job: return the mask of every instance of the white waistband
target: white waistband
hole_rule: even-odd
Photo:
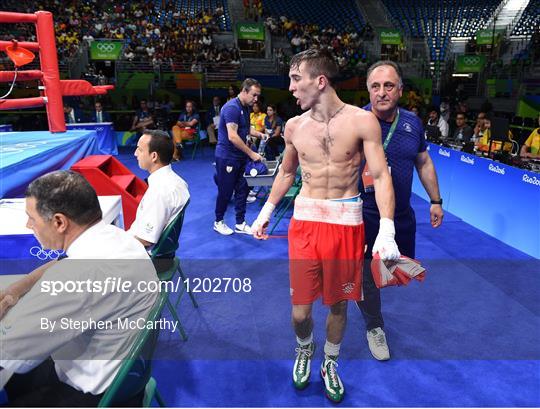
[[[321,222],[325,223],[347,225],[353,226],[362,224],[362,201],[354,202],[344,202],[309,198],[301,196],[297,196],[295,200],[294,213],[294,218],[298,220]]]

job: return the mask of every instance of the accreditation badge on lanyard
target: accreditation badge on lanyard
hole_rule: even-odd
[[[367,161],[364,161],[364,166],[362,172],[362,180],[365,192],[374,192],[374,180],[368,167]],[[391,126],[384,143],[383,146],[384,151],[386,152],[387,147],[389,144],[398,123],[400,115],[399,108],[398,108],[396,116]],[[391,173],[391,169],[388,165],[389,172]]]

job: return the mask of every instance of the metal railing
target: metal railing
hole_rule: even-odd
[[[224,69],[229,70],[239,65],[235,64],[214,62],[215,63],[205,62],[197,63],[181,61],[182,60],[163,61],[157,64],[146,61],[138,61],[118,60],[116,63],[116,67],[117,71],[126,72],[154,72],[159,71],[164,72],[187,73],[204,73],[208,71],[215,71]]]
[[[222,63],[211,63],[207,62],[201,63],[195,63],[176,60],[177,61],[165,61],[158,64],[153,64],[149,62],[118,60],[115,67],[117,79],[120,73],[152,73],[155,75],[157,82],[161,83],[163,74],[167,73],[190,74],[202,74],[201,82],[205,83],[217,81],[226,81],[233,82],[237,80],[240,69],[240,64]]]

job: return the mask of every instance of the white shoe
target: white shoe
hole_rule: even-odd
[[[251,190],[248,195],[248,197],[255,197],[257,196],[257,192],[255,190]]]
[[[251,228],[245,221],[241,224],[236,224],[235,227],[235,232],[238,233],[251,235],[252,233]]]
[[[255,202],[257,199],[257,197],[255,196],[249,196],[249,194],[246,200],[246,203],[250,204]]]
[[[380,361],[390,360],[390,355],[388,346],[386,340],[385,333],[381,327],[377,327],[367,332],[367,338],[370,351],[374,358]]]
[[[213,227],[215,231],[223,235],[230,235],[234,233],[232,229],[226,225],[224,221],[222,220],[218,222],[214,222],[214,227]]]

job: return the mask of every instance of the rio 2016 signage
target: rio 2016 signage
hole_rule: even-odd
[[[401,44],[402,40],[401,34],[399,31],[395,30],[383,30],[380,32],[380,36],[381,44],[392,44],[397,45]]]
[[[458,55],[456,63],[456,73],[474,73],[481,72],[485,64],[485,56],[481,55]]]
[[[238,23],[237,26],[237,33],[238,39],[243,40],[248,40],[265,41],[265,32],[263,24],[247,23]]]
[[[493,30],[491,29],[481,30],[477,31],[476,36],[476,41],[477,45],[485,45],[498,44],[501,38],[501,34],[505,31],[504,30],[498,29]]]
[[[93,60],[116,60],[120,58],[121,53],[123,45],[123,41],[96,40],[91,43],[90,50],[90,58]]]

